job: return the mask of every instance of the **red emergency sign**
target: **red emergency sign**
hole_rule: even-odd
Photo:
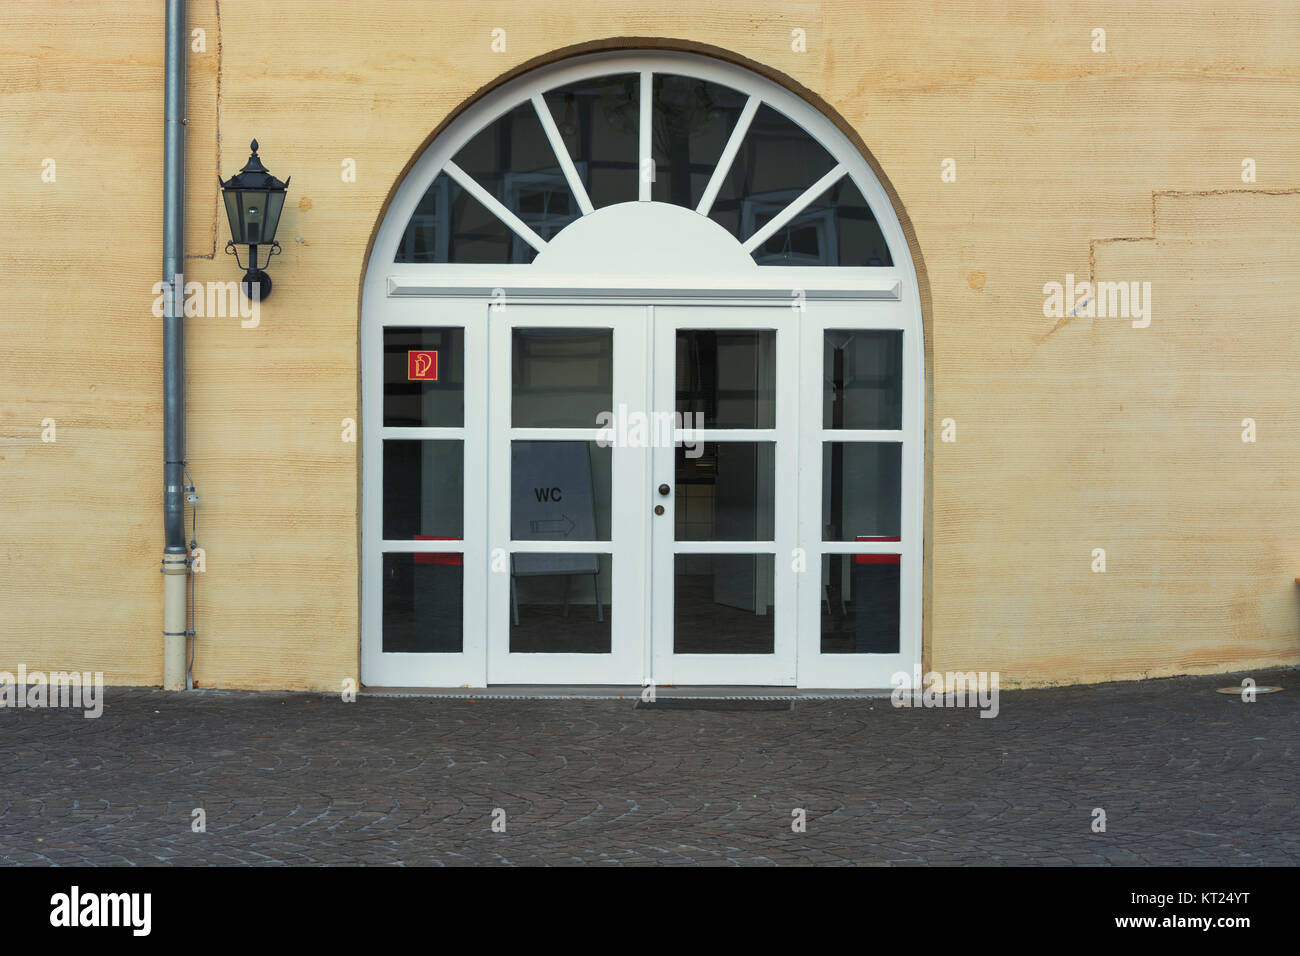
[[[408,380],[433,381],[438,380],[438,352],[434,350],[409,350],[408,355]]]

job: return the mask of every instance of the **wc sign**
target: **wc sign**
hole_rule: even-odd
[[[438,380],[438,352],[434,350],[409,350],[408,355],[408,380],[433,381]]]

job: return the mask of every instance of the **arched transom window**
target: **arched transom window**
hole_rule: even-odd
[[[621,70],[611,62],[610,72],[519,91],[495,118],[476,129],[461,131],[462,144],[444,161],[410,217],[396,251],[396,263],[528,264],[563,230],[577,220],[609,205],[639,201],[673,204],[707,216],[733,236],[758,265],[884,267],[893,265],[887,238],[849,169],[806,129],[762,95],[701,77],[672,71]]]

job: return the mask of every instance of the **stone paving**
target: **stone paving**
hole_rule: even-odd
[[[103,717],[90,721],[74,710],[0,709],[0,863],[33,865],[286,864],[1047,864],[1300,864],[1300,775],[1295,746],[1300,726],[1300,680],[1290,671],[1250,676],[1288,689],[1249,703],[1213,692],[1240,677],[1181,678],[1124,684],[1004,693],[996,720],[969,709],[894,709],[887,700],[796,700],[788,711],[639,710],[631,700],[496,701],[362,696],[352,704],[325,695],[202,691],[178,696],[147,689],[107,689]],[[1106,810],[1106,833],[1090,831],[1095,806]],[[806,809],[807,831],[791,831],[794,808]],[[195,807],[206,812],[206,833],[190,829]],[[505,811],[506,833],[492,832],[494,807]]]

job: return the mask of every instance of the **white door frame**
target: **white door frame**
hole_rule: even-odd
[[[652,306],[655,343],[653,355],[654,411],[672,413],[676,406],[676,341],[678,329],[765,330],[775,333],[775,423],[771,429],[709,429],[674,432],[674,440],[774,442],[774,538],[770,541],[676,541],[676,508],[680,491],[675,470],[676,447],[655,447],[651,491],[664,483],[672,489],[668,496],[650,495],[650,501],[665,508],[665,514],[653,518],[652,610],[654,648],[652,678],[657,685],[716,684],[781,686],[795,684],[796,576],[787,557],[796,545],[797,523],[798,396],[799,354],[798,314],[787,305],[771,303],[766,305]],[[774,648],[771,654],[680,654],[674,652],[676,559],[677,554],[771,554],[773,561],[773,610]]]
[[[894,675],[904,672],[909,688],[921,661],[924,458],[924,349],[916,326],[909,324],[905,310],[875,302],[825,302],[809,308],[802,322],[801,414],[799,543],[806,550],[807,570],[801,577],[799,628],[799,686],[814,688],[883,688],[895,685]],[[903,335],[903,397],[901,430],[856,430],[823,428],[824,332],[830,329],[899,329]],[[901,541],[845,542],[822,541],[823,441],[855,442],[901,442]],[[830,554],[858,555],[881,554],[900,556],[899,651],[894,654],[821,654],[822,561]]]
[[[921,563],[923,542],[925,374],[919,287],[908,244],[889,198],[865,159],[832,121],[786,88],[738,66],[699,55],[671,52],[609,51],[571,59],[526,73],[487,93],[451,123],[417,159],[395,193],[373,244],[362,293],[362,474],[361,587],[362,681],[370,685],[484,686],[489,679],[486,647],[488,591],[486,510],[487,456],[488,306],[504,291],[510,304],[573,302],[650,306],[667,303],[801,305],[800,366],[805,382],[822,350],[809,345],[828,323],[887,322],[904,329],[903,540],[900,544],[902,584],[900,651],[896,661],[849,666],[854,655],[809,656],[819,626],[810,626],[819,588],[801,588],[797,685],[803,687],[887,686],[887,666],[910,673],[921,660]],[[621,72],[664,72],[696,77],[741,90],[801,125],[831,153],[840,175],[849,175],[874,212],[896,265],[870,268],[758,266],[740,242],[697,211],[650,201],[645,187],[639,200],[592,210],[545,242],[531,265],[414,264],[394,262],[407,225],[425,191],[463,145],[489,122],[539,92],[574,81]],[[381,646],[383,552],[429,550],[424,543],[382,541],[382,442],[385,437],[459,437],[465,441],[464,646],[461,654],[383,654]],[[467,374],[464,429],[421,429],[418,436],[382,427],[384,325],[465,325]],[[801,488],[808,488],[807,468],[820,468],[820,455],[810,464],[805,446],[821,437],[805,429],[800,433]],[[811,503],[802,495],[798,539],[821,544],[808,530]],[[807,384],[797,402],[804,421],[820,396]],[[642,122],[641,154],[650,157],[650,124]],[[478,373],[473,397],[469,377],[476,368]]]
[[[613,332],[612,407],[646,408],[647,376],[644,365],[648,336],[645,307],[636,306],[534,304],[510,306],[488,316],[489,358],[487,506],[489,561],[486,584],[488,645],[487,681],[496,684],[640,684],[643,675],[648,574],[644,568],[648,527],[644,506],[647,448],[611,446],[610,539],[602,541],[511,541],[512,470],[511,443],[516,440],[599,441],[603,434],[594,420],[589,428],[517,428],[512,426],[512,333],[514,328],[608,328]],[[613,556],[607,617],[611,633],[611,653],[510,653],[511,603],[511,554],[524,553],[605,553]]]

